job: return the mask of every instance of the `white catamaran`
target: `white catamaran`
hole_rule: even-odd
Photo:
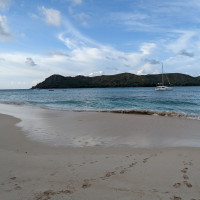
[[[154,89],[157,91],[169,91],[174,90],[172,89],[174,88],[170,87],[164,85],[164,80],[163,67],[163,62],[162,65],[162,81],[161,85],[158,86]],[[169,82],[169,80],[167,81]],[[169,83],[169,84],[170,84],[171,83]]]

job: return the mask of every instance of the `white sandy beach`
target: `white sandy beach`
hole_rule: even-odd
[[[58,200],[62,199],[83,200],[96,200],[105,199],[114,200],[118,199],[135,200],[154,200],[158,199],[167,200],[200,200],[200,148],[198,147],[200,136],[199,137],[200,122],[197,120],[152,116],[107,113],[56,111],[41,109],[36,109],[24,108],[19,106],[14,109],[9,105],[5,110],[1,107],[0,124],[0,199],[9,200]],[[38,126],[34,126],[30,123],[31,119],[27,117],[17,126],[15,125],[21,121],[16,118],[16,114],[26,115],[26,109],[30,109],[29,111],[36,121],[32,119],[33,124],[38,120]],[[60,132],[64,132],[72,137],[71,146],[63,146],[63,143],[59,143],[63,136]],[[56,141],[56,145],[52,144],[55,138],[51,137],[45,137],[45,134],[54,130],[58,130],[57,135],[60,139]],[[47,132],[40,138],[38,134],[42,133],[46,127]],[[159,138],[155,141],[161,143],[157,145],[154,140],[154,139]],[[80,142],[76,139],[81,136]],[[103,140],[104,137],[112,140]],[[4,115],[6,113],[15,117]],[[102,133],[102,138],[98,137]],[[115,141],[118,145],[113,145]],[[136,144],[140,142],[144,142],[141,144]],[[17,109],[21,110],[20,114]],[[168,145],[172,142],[172,146]]]

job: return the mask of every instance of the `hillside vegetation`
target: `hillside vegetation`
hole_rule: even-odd
[[[162,77],[161,79],[161,74],[151,75],[137,75],[129,73],[121,73],[123,74],[109,75],[105,75],[93,77],[80,76],[72,77],[66,77],[59,75],[53,75],[47,78],[42,82],[31,88],[33,89],[37,88],[41,89],[64,88],[95,88],[118,87],[152,87],[157,86],[160,82],[161,84]],[[169,85],[167,78],[170,82],[170,86],[200,86],[200,77],[193,77],[185,74],[175,73],[169,73],[171,74],[164,75],[165,85]]]

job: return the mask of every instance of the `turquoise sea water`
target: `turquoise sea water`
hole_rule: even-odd
[[[43,107],[54,109],[69,110],[139,110],[162,111],[182,113],[187,114],[200,115],[200,87],[198,86],[196,87],[174,87],[172,91],[155,91],[154,88],[143,88],[145,87],[137,88],[100,88],[78,89],[56,89],[52,91],[46,90],[0,90],[0,103],[21,104],[25,104],[34,106]]]

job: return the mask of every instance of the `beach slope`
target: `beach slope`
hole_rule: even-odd
[[[176,200],[200,199],[200,176],[199,172],[200,168],[200,161],[199,159],[200,149],[196,147],[168,147],[134,148],[130,146],[107,146],[99,145],[79,147],[55,146],[45,143],[30,140],[27,136],[28,134],[16,125],[21,120],[7,115],[0,115],[0,158],[1,162],[0,169],[0,195],[1,199],[8,200],[12,199],[19,200],[52,200],[69,199],[94,200],[107,199],[111,200],[120,199],[130,199],[145,200],[149,199]],[[182,124],[181,130],[190,130],[189,126],[197,126],[192,128],[193,134],[199,127],[199,121],[193,120],[159,117],[158,123],[159,129],[154,130],[162,130],[162,126],[165,128],[164,122],[168,119],[179,120],[178,124]],[[126,123],[126,126],[133,126],[133,121],[127,121],[126,115],[121,114],[101,113],[95,113],[95,120],[104,120],[109,115],[110,120],[117,120],[116,117],[125,116],[120,119],[121,124]],[[69,112],[66,112],[67,117],[65,123],[70,126],[75,117],[82,116],[83,112],[76,112],[75,116]],[[112,132],[114,128],[105,122],[105,131]],[[143,116],[139,115],[139,119],[150,120],[155,116]],[[173,125],[168,130],[175,131],[180,128]],[[85,119],[90,118],[90,113],[84,112]],[[82,127],[89,125],[80,120],[75,123],[82,123]],[[127,115],[132,118],[137,121],[138,116],[134,115]],[[134,127],[134,130],[140,130],[140,127]],[[140,123],[134,123],[135,126]],[[151,124],[146,123],[148,127]],[[142,124],[145,128],[145,123]],[[70,115],[72,118],[70,122]]]

